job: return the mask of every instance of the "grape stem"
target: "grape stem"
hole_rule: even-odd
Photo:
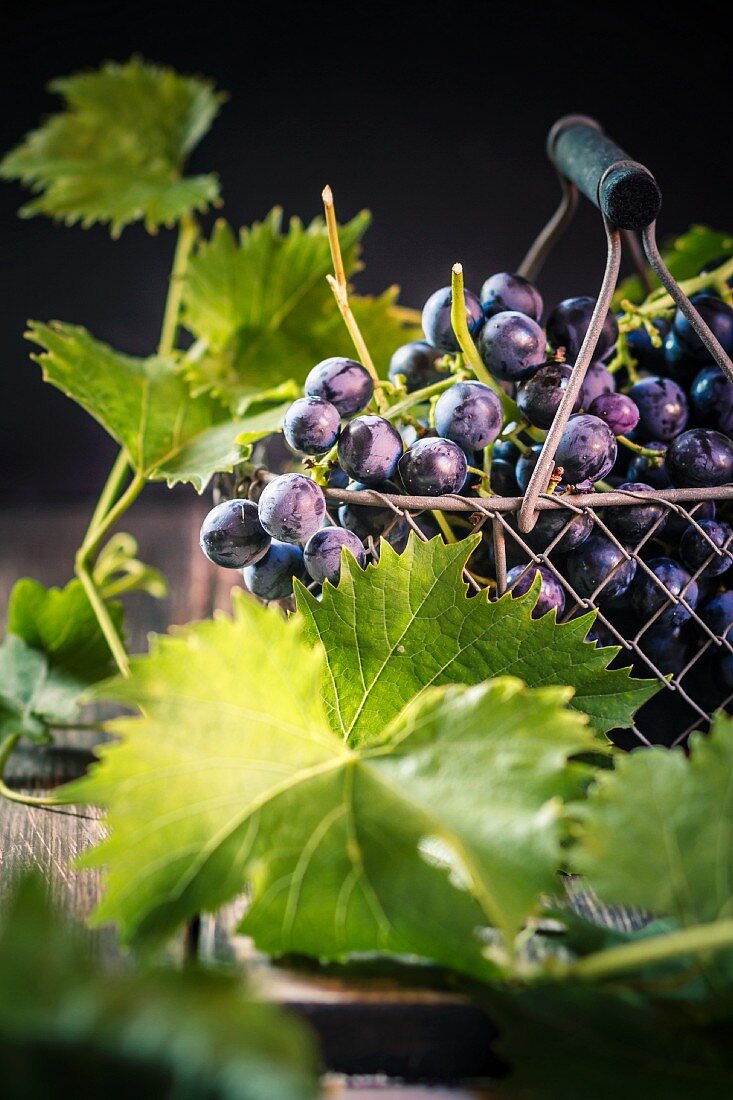
[[[25,795],[9,787],[4,780],[5,768],[21,737],[21,733],[15,733],[6,737],[0,744],[0,796],[11,802],[38,808],[47,808],[62,805],[61,801],[52,796],[39,796]]]
[[[659,459],[663,458],[664,452],[659,450],[650,449],[634,442],[623,435],[616,436],[617,441],[636,454],[646,457]]]
[[[385,411],[383,415],[390,421],[398,419],[414,406],[429,400],[434,396],[440,394],[451,387],[456,382],[456,377],[452,375],[450,377],[414,391]]]
[[[348,288],[339,239],[333,196],[330,186],[326,186],[322,192],[328,237],[334,270],[334,275],[327,275],[327,280],[334,295],[336,303],[356,349],[360,361],[370,373],[374,382],[374,396],[379,412],[383,413],[388,405],[377,371],[352,311],[349,301]]]
[[[727,282],[728,278],[733,277],[733,256],[723,264],[710,272],[692,278],[679,283],[680,289],[689,297],[709,287]],[[658,288],[641,306],[634,306],[629,303],[622,302],[625,312],[645,316],[655,316],[669,311],[675,308],[675,303],[669,294],[661,292],[663,288]]]
[[[699,953],[726,949],[733,946],[733,920],[727,919],[707,924],[703,924],[638,940],[596,952],[569,965],[565,971],[567,975],[586,981],[596,981],[626,971],[670,960],[691,953]]]

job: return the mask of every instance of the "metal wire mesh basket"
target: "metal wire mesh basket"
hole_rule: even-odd
[[[544,565],[562,586],[566,598],[563,621],[595,608],[598,612],[594,636],[603,643],[622,646],[615,665],[633,665],[636,675],[657,678],[664,689],[642,708],[632,729],[618,732],[614,739],[624,748],[653,744],[682,745],[694,729],[705,729],[714,710],[730,708],[733,697],[717,673],[721,654],[733,654],[733,639],[715,633],[685,596],[712,563],[724,556],[733,563],[733,546],[717,547],[699,523],[712,500],[725,510],[725,502],[733,500],[733,485],[704,489],[667,489],[640,494],[626,491],[550,494],[545,492],[553,474],[558,443],[578,397],[596,348],[618,279],[623,240],[636,264],[646,274],[644,258],[727,377],[733,382],[733,363],[662,261],[656,242],[655,225],[662,198],[652,173],[613,144],[594,119],[575,115],[561,119],[550,132],[547,151],[558,172],[563,195],[559,206],[530,249],[517,272],[532,281],[575,212],[580,191],[601,211],[607,244],[606,268],[593,314],[562,399],[523,498],[469,496],[420,497],[386,494],[373,490],[326,489],[328,501],[390,508],[422,538],[426,537],[414,517],[425,509],[465,514],[472,530],[484,532],[496,580],[491,599],[507,592],[507,567],[525,562],[527,572]],[[580,514],[619,549],[619,563],[593,592],[583,596],[573,589],[563,565],[563,537]],[[680,592],[670,591],[648,565],[649,551],[665,523],[669,532],[689,523],[710,546],[710,555]],[[658,587],[662,596],[653,615],[642,624],[621,602],[606,598],[616,572],[630,561]],[[659,505],[659,518],[635,546],[622,543],[607,526],[610,509],[633,508],[641,502]],[[685,609],[685,656],[670,664],[648,654],[650,631],[663,630],[673,608]],[[531,535],[540,514],[547,509],[560,510],[568,518],[539,552]],[[466,580],[476,590],[481,586],[467,573]]]

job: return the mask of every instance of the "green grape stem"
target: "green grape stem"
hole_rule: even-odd
[[[648,448],[634,442],[623,435],[618,435],[616,438],[618,442],[636,454],[650,458],[655,458],[661,460],[664,456],[664,452],[659,450]]]

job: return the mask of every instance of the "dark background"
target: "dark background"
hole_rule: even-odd
[[[224,6],[62,4],[47,9],[30,2],[6,14],[0,60],[0,146],[6,151],[57,104],[43,88],[52,77],[133,54],[213,77],[232,97],[192,160],[191,170],[220,172],[228,218],[237,226],[261,217],[276,203],[308,220],[320,210],[320,188],[330,181],[342,220],[366,206],[374,212],[359,289],[372,292],[398,281],[406,304],[420,306],[431,291],[447,282],[451,263],[460,258],[475,289],[491,271],[512,269],[556,202],[557,184],[543,154],[546,131],[557,117],[572,110],[596,115],[615,139],[656,173],[665,197],[659,231],[673,234],[695,221],[732,229],[730,22],[723,5],[696,4],[684,22],[656,7],[581,9],[481,4],[383,8],[378,5],[239,6],[225,13]],[[76,321],[125,352],[148,353],[156,343],[173,243],[171,233],[151,237],[135,226],[114,243],[104,229],[68,230],[41,219],[22,222],[14,215],[24,196],[16,185],[2,184],[0,188],[2,399],[0,403],[0,496],[4,503],[69,499],[98,491],[115,450],[100,428],[61,394],[42,384],[21,335],[27,317]],[[568,294],[595,294],[602,273],[604,241],[599,216],[587,203],[539,282],[548,306]]]

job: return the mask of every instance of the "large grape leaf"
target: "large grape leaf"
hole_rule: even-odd
[[[718,260],[722,262],[733,255],[733,235],[694,224],[686,233],[666,243],[662,253],[665,263],[675,278],[679,281],[688,279],[697,275],[701,268],[712,261]],[[632,275],[620,283],[614,296],[613,308],[619,310],[626,299],[638,304],[644,301],[647,294],[638,275]],[[661,286],[651,271],[649,277],[654,287]]]
[[[204,210],[218,199],[218,182],[215,175],[181,176],[184,160],[208,130],[223,100],[208,81],[179,75],[172,70],[133,59],[124,64],[108,63],[95,72],[81,73],[54,81],[49,88],[67,101],[64,111],[52,116],[1,162],[0,175],[7,179],[18,179],[39,194],[21,209],[23,217],[45,214],[72,224],[80,221],[85,227],[98,222],[110,223],[114,237],[130,222],[142,220],[151,232],[161,225],[169,226],[193,210]]]
[[[681,749],[647,749],[617,758],[615,770],[599,777],[586,805],[578,806],[582,830],[571,856],[573,868],[584,876],[605,901],[641,906],[687,925],[733,916],[733,719],[719,715],[708,736],[693,735],[689,759]]]
[[[6,635],[0,647],[0,738],[21,734],[38,741],[46,741],[55,722],[70,722],[78,712],[80,694],[92,684],[110,675],[113,665],[110,650],[80,582],[75,579],[63,589],[46,589],[35,580],[24,578],[17,582],[11,594]],[[122,606],[114,602],[108,607],[118,630],[122,621]]]
[[[183,298],[185,324],[207,349],[187,363],[187,376],[194,392],[208,392],[220,397],[235,412],[241,412],[256,394],[292,379],[302,382],[309,370],[319,361],[331,355],[355,354],[326,278],[333,265],[325,225],[320,218],[306,226],[294,218],[283,232],[281,209],[275,208],[262,222],[241,230],[238,239],[224,222],[216,223],[210,240],[201,242],[189,263]],[[398,293],[394,287],[377,298],[353,296],[352,307],[377,367],[385,370],[394,348],[415,336],[415,327],[407,327],[391,314]],[[339,230],[345,269],[350,274],[359,269],[359,243],[369,223],[369,214],[361,213]]]
[[[250,442],[273,431],[280,423],[288,403],[258,411],[251,421],[246,417],[234,420],[217,400],[205,394],[193,398],[174,361],[156,356],[144,359],[124,355],[95,339],[85,329],[61,323],[32,323],[28,338],[45,349],[34,357],[42,367],[44,378],[83,406],[127,451],[136,470],[149,480],[164,480],[170,485],[189,482],[201,493],[214,472],[229,471],[242,459],[241,445],[236,442],[238,435]]]
[[[107,891],[95,919],[118,922],[125,938],[167,936],[192,913],[218,907],[250,885],[251,903],[242,928],[271,953],[297,952],[335,960],[357,951],[415,956],[480,976],[491,972],[477,932],[491,923],[511,937],[552,881],[561,857],[562,805],[587,782],[586,767],[570,759],[598,745],[582,716],[563,707],[570,693],[562,687],[530,691],[510,677],[471,688],[435,689],[407,710],[362,749],[348,744],[330,729],[318,688],[324,661],[322,650],[304,640],[301,620],[286,621],[241,595],[234,601],[234,617],[196,624],[154,641],[150,656],[133,660],[131,677],[103,687],[101,695],[141,709],[142,717],[117,719],[110,727],[121,743],[101,746],[102,761],[82,780],[66,789],[66,797],[106,807],[110,836],[85,862],[106,867]]]
[[[449,546],[438,537],[423,543],[411,534],[406,551],[399,555],[383,541],[379,563],[363,571],[346,560],[338,588],[325,585],[320,601],[299,585],[297,598],[311,638],[323,642],[327,663],[324,693],[332,727],[353,744],[371,740],[404,705],[429,686],[451,683],[475,684],[493,676],[508,674],[519,677],[532,687],[557,684],[569,685],[574,693],[571,705],[587,714],[598,733],[630,725],[635,710],[659,689],[655,681],[631,679],[628,669],[607,671],[618,648],[599,649],[585,641],[592,615],[558,626],[553,613],[535,621],[531,617],[535,596],[516,599],[509,595],[490,603],[486,591],[469,599],[461,573],[478,540],[474,537]]]
[[[0,935],[0,1094],[6,1100],[76,1100],[80,1097],[134,1097],[138,1100],[270,1100],[314,1100],[318,1094],[316,1053],[311,1038],[295,1019],[250,998],[239,977],[199,970],[97,968],[91,963],[89,946],[67,919],[50,906],[38,879],[29,877],[21,881],[5,909],[4,926]]]

